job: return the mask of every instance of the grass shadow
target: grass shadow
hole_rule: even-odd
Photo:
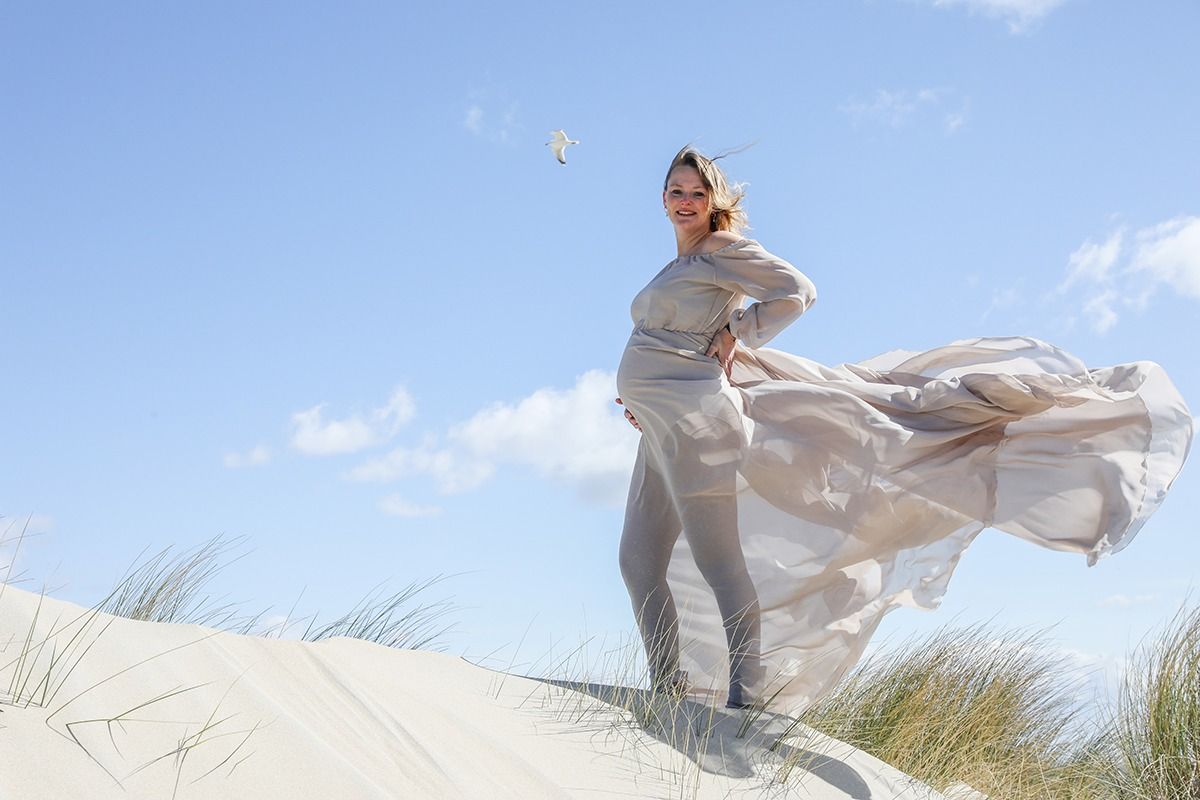
[[[781,737],[789,733],[795,735],[798,719],[768,711],[758,711],[748,726],[746,710],[722,708],[686,697],[674,698],[655,695],[651,690],[604,683],[523,676],[542,683],[588,696],[602,704],[623,710],[646,733],[685,756],[704,772],[734,779],[747,779],[761,773],[762,753],[774,753],[793,770],[805,772],[837,788],[856,800],[867,800],[872,797],[869,784],[857,770],[835,754],[836,744],[815,749],[783,742]],[[792,777],[786,773],[781,780]]]

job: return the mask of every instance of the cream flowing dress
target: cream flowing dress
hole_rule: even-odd
[[[730,644],[714,589],[698,565],[714,542],[736,537],[760,608],[762,670],[752,693],[774,711],[797,711],[824,695],[858,659],[886,612],[898,606],[936,609],[960,556],[976,535],[989,526],[1050,549],[1083,554],[1089,566],[1126,546],[1162,501],[1188,454],[1193,433],[1191,412],[1162,368],[1149,360],[1091,370],[1071,354],[1036,339],[1018,336],[962,340],[924,352],[893,351],[867,361],[832,367],[763,346],[814,304],[817,290],[807,277],[751,239],[741,239],[713,252],[679,257],[666,265],[632,301],[633,328],[617,373],[618,393],[643,428],[627,502],[622,569],[658,547],[670,547],[666,579],[678,613],[678,663],[699,695],[724,702],[730,677]],[[738,343],[730,376],[705,352],[717,330],[729,323]],[[736,523],[709,509],[731,508]]]

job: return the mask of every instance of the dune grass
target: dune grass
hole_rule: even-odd
[[[245,536],[227,539],[219,535],[170,559],[170,545],[139,564],[136,560],[101,607],[105,613],[143,621],[198,624],[244,635],[279,636],[294,623],[290,615],[281,625],[265,629],[258,622],[270,609],[251,615],[238,614],[241,605],[230,603],[214,607],[206,589],[219,572],[245,555],[230,559],[225,558],[231,550],[244,542]],[[454,576],[438,575],[431,578],[412,582],[391,594],[376,595],[383,584],[378,584],[350,611],[330,622],[318,625],[314,614],[300,639],[313,642],[336,637],[356,638],[400,649],[444,649],[440,639],[453,628],[453,623],[440,626],[439,622],[456,608],[450,601],[418,602],[425,591],[433,585]]]
[[[730,712],[688,699],[652,694],[637,633],[612,646],[589,639],[557,658],[551,653],[519,671],[559,690],[556,702],[531,693],[522,706],[550,707],[556,719],[573,727],[621,737],[636,767],[656,773],[680,798],[696,794],[703,772],[754,773],[766,776],[765,789],[816,773],[838,755],[813,750],[812,729],[871,754],[916,779],[942,791],[962,781],[994,800],[1197,800],[1200,796],[1200,608],[1182,607],[1156,638],[1146,641],[1132,657],[1117,701],[1108,708],[1084,708],[1075,690],[1081,677],[1043,631],[1006,631],[984,623],[939,631],[885,648],[860,663],[827,696],[794,719],[768,713]],[[249,634],[258,617],[238,617],[232,604],[211,608],[203,590],[226,563],[221,560],[233,544],[217,537],[174,559],[167,559],[169,548],[130,570],[105,599],[66,626],[52,625],[49,634],[35,636],[41,604],[13,659],[0,664],[0,674],[12,668],[7,688],[0,686],[0,705],[48,705],[98,636],[84,636],[101,611],[144,621],[208,623]],[[437,625],[452,609],[448,601],[416,604],[426,590],[446,577],[439,575],[378,598],[374,590],[349,612],[321,626],[311,622],[301,639],[314,642],[343,635],[404,649],[433,649],[450,626]],[[680,758],[666,765],[645,759],[647,736],[669,744]],[[492,686],[497,697],[515,666],[516,653],[506,670],[498,671]],[[119,723],[121,718],[73,721],[70,725]]]
[[[1045,631],[1004,631],[982,623],[962,628],[943,627],[925,637],[911,639],[862,661],[830,694],[803,712],[800,722],[865,751],[939,790],[962,781],[992,798],[1038,798],[1076,800],[1105,797],[1105,783],[1094,773],[1090,738],[1080,739],[1080,718],[1085,709],[1075,697],[1079,675],[1048,639]]]
[[[140,564],[136,560],[101,607],[102,612],[141,621],[197,624],[224,629],[239,626],[244,630],[255,621],[239,622],[234,615],[238,607],[232,603],[210,608],[211,597],[202,594],[212,579],[222,569],[243,556],[223,562],[222,558],[229,550],[243,541],[245,536],[226,541],[218,535],[195,548],[168,559],[172,547],[168,546]]]
[[[679,798],[695,795],[703,772],[745,775],[751,767],[762,777],[765,795],[815,774],[834,783],[839,772],[829,767],[847,751],[837,749],[838,741],[862,750],[941,792],[964,784],[992,800],[1200,800],[1200,610],[1180,610],[1159,637],[1145,644],[1133,658],[1116,702],[1086,701],[1079,690],[1087,676],[1048,635],[1048,630],[1009,630],[987,623],[941,628],[930,635],[906,639],[863,660],[824,698],[793,719],[768,712],[731,712],[691,700],[652,695],[637,633],[611,647],[592,638],[556,658],[548,653],[520,672],[552,689],[535,691],[522,703],[577,728],[620,737],[641,774],[670,776]],[[660,764],[648,756],[647,745],[652,738],[667,744],[680,756]],[[492,680],[498,697],[514,662]],[[813,729],[831,738],[822,744],[814,741]]]
[[[1118,800],[1195,800],[1200,797],[1200,606],[1189,608],[1185,602],[1157,635],[1143,642],[1133,655],[1123,680],[1119,700],[1109,722],[1111,748],[1108,762],[1111,782]]]
[[[8,679],[0,685],[0,708],[47,708],[46,726],[73,742],[121,788],[125,781],[166,758],[173,759],[174,785],[169,796],[175,797],[181,787],[188,755],[199,748],[211,750],[215,741],[232,739],[231,748],[218,763],[187,782],[194,783],[226,767],[230,772],[253,754],[246,746],[262,723],[229,729],[236,714],[217,716],[232,683],[198,731],[186,733],[162,752],[121,777],[95,756],[77,733],[95,727],[112,732],[143,724],[162,726],[169,721],[153,718],[153,709],[179,695],[204,687],[206,683],[180,687],[98,717],[71,718],[74,701],[152,660],[225,631],[270,637],[272,630],[253,631],[261,613],[252,617],[239,616],[234,603],[214,607],[206,589],[213,578],[233,560],[224,559],[231,548],[241,543],[242,536],[229,541],[219,536],[170,559],[170,547],[128,569],[107,596],[66,623],[43,617],[44,588],[24,632],[0,632],[0,676]],[[398,648],[431,648],[450,627],[434,624],[453,608],[447,600],[425,605],[412,603],[421,592],[444,578],[439,576],[410,585],[381,599],[369,595],[349,613],[326,625],[308,628],[303,638],[311,642],[341,636],[363,639]],[[118,616],[149,622],[196,624],[215,628],[196,639],[144,659],[95,682],[64,700],[54,700],[74,672]],[[11,578],[12,563],[27,531],[21,530],[4,582],[0,582],[0,601]],[[5,538],[12,529],[12,522],[5,529]],[[12,644],[16,653],[5,655]]]
[[[71,673],[110,624],[110,619],[88,642],[89,634],[98,622],[98,608],[90,609],[64,625],[59,625],[59,618],[49,625],[48,633],[39,633],[43,592],[26,631],[10,640],[19,643],[16,655],[0,663],[0,676],[12,669],[7,688],[0,692],[0,705],[46,707],[50,704]]]
[[[944,627],[927,637],[910,639],[861,662],[826,698],[804,711],[799,721],[867,752],[940,790],[962,781],[994,800],[1200,800],[1200,609],[1182,605],[1158,636],[1144,643],[1131,658],[1115,702],[1108,706],[1082,705],[1073,689],[1080,676],[1042,631],[1000,631],[981,624],[959,629]]]
[[[301,638],[306,641],[316,641],[336,637],[350,637],[374,642],[399,649],[445,650],[439,639],[453,628],[453,623],[439,627],[439,621],[455,607],[447,600],[412,605],[413,600],[425,590],[450,576],[438,575],[432,578],[413,582],[392,594],[379,597],[374,596],[381,585],[374,587],[355,607],[340,618],[314,629],[310,626]]]
[[[731,740],[739,723],[729,713],[684,697],[651,693],[640,636],[635,631],[611,644],[607,638],[586,637],[577,645],[555,656],[553,648],[529,664],[516,664],[520,643],[506,669],[496,671],[491,684],[491,694],[499,698],[511,674],[540,681],[516,707],[558,722],[562,731],[582,732],[604,740],[618,742],[620,755],[627,760],[621,767],[631,770],[645,796],[686,798],[698,796],[705,771],[721,771],[725,762],[745,760]],[[652,753],[648,746],[653,739],[670,745],[666,760]]]
[[[247,635],[278,636],[288,623],[277,629],[253,629],[265,611],[252,616],[238,615],[239,605],[228,603],[216,607],[206,589],[219,571],[243,556],[227,560],[226,555],[246,537],[227,539],[218,535],[194,548],[170,558],[171,546],[142,561],[143,551],[106,597],[64,625],[57,618],[44,630],[41,598],[26,632],[0,632],[9,639],[0,648],[0,674],[8,673],[7,686],[0,686],[0,705],[46,707],[112,620],[107,620],[93,636],[104,614],[142,621],[195,624]],[[373,590],[348,613],[320,627],[311,623],[301,638],[310,642],[339,637],[357,638],[401,649],[441,649],[440,638],[454,626],[437,623],[455,607],[447,600],[418,604],[421,593],[450,576],[440,576],[411,583],[394,593],[377,598]],[[27,533],[25,528],[15,537],[14,555],[4,580],[0,582],[0,601],[10,581],[12,564]],[[8,544],[13,522],[8,523],[0,544]],[[9,644],[17,645],[15,655],[4,657]]]

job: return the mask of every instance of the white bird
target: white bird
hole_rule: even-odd
[[[565,152],[566,146],[572,144],[578,144],[579,141],[569,139],[563,130],[558,130],[549,132],[554,138],[545,144],[552,147],[555,156],[560,163],[566,165]]]

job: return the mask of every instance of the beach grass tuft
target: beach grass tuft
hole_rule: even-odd
[[[565,653],[549,653],[532,664],[497,669],[491,692],[498,697],[510,672],[538,679],[547,693],[531,692],[521,707],[541,707],[572,728],[619,737],[639,775],[655,775],[679,797],[695,796],[703,773],[762,774],[765,788],[804,779],[841,756],[813,742],[812,730],[868,753],[937,790],[965,784],[992,800],[1200,800],[1200,608],[1184,604],[1155,637],[1146,639],[1129,660],[1116,701],[1103,708],[1083,705],[1078,689],[1084,676],[1044,630],[1002,630],[988,623],[944,628],[879,649],[852,669],[831,692],[797,716],[730,712],[690,698],[651,693],[640,637],[635,633],[614,645],[591,637]],[[148,621],[193,623],[250,633],[251,625],[229,604],[212,609],[205,590],[234,544],[217,537],[171,560],[168,548],[130,570],[105,599],[66,625],[42,620],[40,602],[26,631],[12,637],[18,653],[1,664],[0,707],[47,707],[101,633],[89,630],[100,621],[99,612]],[[348,636],[402,649],[439,649],[439,638],[451,629],[443,620],[453,608],[448,600],[419,603],[430,588],[450,576],[439,575],[379,596],[379,584],[349,612],[323,625],[311,623],[301,638],[308,642]],[[651,758],[646,745],[654,739],[669,745],[678,757],[664,762]],[[71,720],[67,734],[83,725],[113,725],[124,717]]]
[[[228,603],[216,607],[207,589],[219,572],[245,555],[227,559],[229,552],[243,543],[246,537],[227,539],[220,534],[191,549],[170,558],[171,545],[143,560],[141,553],[99,609],[111,615],[145,621],[195,624],[245,635],[278,636],[293,623],[290,613],[287,622],[266,631],[256,626],[266,610],[253,615],[240,614],[240,604]],[[394,593],[379,595],[380,583],[348,612],[329,622],[318,625],[314,614],[300,639],[311,642],[337,637],[355,638],[401,649],[444,650],[440,639],[454,628],[454,624],[442,624],[444,617],[457,608],[449,599],[419,603],[428,588],[453,576],[438,575],[431,578],[414,581]]]
[[[377,584],[353,609],[335,620],[316,628],[310,626],[301,638],[306,641],[316,641],[336,637],[347,637],[370,641],[398,649],[445,650],[439,639],[453,628],[454,624],[442,625],[441,620],[456,607],[447,599],[428,603],[414,603],[414,599],[433,585],[451,576],[440,575],[411,583],[390,595],[376,596],[381,584]]]
[[[1131,657],[1121,685],[1120,695],[1109,725],[1111,733],[1106,739],[1112,744],[1108,760],[1110,781],[1116,787],[1118,800],[1195,800],[1200,797],[1200,606],[1189,608],[1186,600],[1158,634],[1143,641]]]
[[[961,781],[992,798],[1046,798],[1076,800],[1104,797],[1107,791],[1096,771],[1091,737],[1079,738],[1081,716],[1086,709],[1077,698],[1080,676],[1067,657],[1048,639],[1046,630],[998,630],[985,622],[961,628],[942,627],[927,636],[912,638],[865,659],[825,697],[805,710],[798,720],[826,734],[861,749],[941,791]]]
[[[222,560],[228,551],[242,542],[245,537],[236,537],[227,541],[219,534],[201,545],[168,559],[172,547],[168,546],[139,564],[142,553],[119,581],[116,588],[100,609],[106,613],[134,620],[173,623],[188,623],[227,629],[234,624],[236,607],[233,603],[210,608],[211,598],[203,593],[217,573],[242,555],[230,561]]]

